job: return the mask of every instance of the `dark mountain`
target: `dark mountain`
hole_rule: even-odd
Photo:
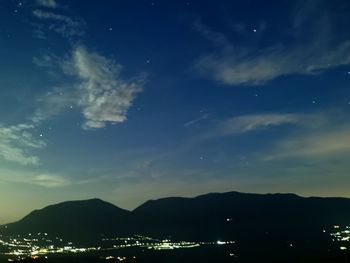
[[[206,236],[221,238],[229,238],[233,236],[247,236],[247,232],[255,235],[263,235],[267,232],[271,234],[281,235],[288,232],[289,236],[302,235],[311,231],[317,231],[335,224],[350,224],[350,199],[342,198],[320,198],[314,197],[306,198],[291,194],[249,194],[236,192],[204,194],[194,198],[166,198],[153,201],[148,201],[134,210],[133,213],[143,220],[145,226],[144,230],[153,230],[153,234],[164,233],[181,238],[182,235],[200,239]]]
[[[153,201],[148,201],[133,211],[136,216],[143,219],[142,232],[161,237],[167,236],[176,239],[211,240],[237,240],[238,253],[240,257],[240,262],[344,262],[332,259],[334,255],[339,255],[339,244],[332,242],[328,231],[335,225],[350,225],[350,199],[340,198],[320,198],[314,197],[306,198],[291,194],[249,194],[233,192],[219,194],[217,193],[204,195],[193,198],[166,198]]]
[[[6,225],[6,231],[10,233],[43,233],[45,232],[59,236],[67,237],[73,240],[82,240],[99,237],[104,234],[119,233],[123,233],[130,221],[132,215],[129,211],[119,208],[114,205],[99,199],[89,199],[91,200],[75,201],[70,201],[48,206],[42,209],[33,211],[22,219],[14,223]]]
[[[46,232],[78,239],[82,237],[99,237],[103,235],[123,236],[142,233],[162,238],[170,237],[177,239],[198,239],[205,240],[228,239],[244,239],[254,234],[255,239],[269,237],[279,238],[289,240],[299,239],[308,240],[313,232],[319,238],[318,234],[325,228],[338,224],[350,224],[350,199],[342,198],[320,198],[314,197],[306,198],[291,194],[250,194],[235,192],[227,193],[214,193],[191,198],[174,197],[148,201],[131,212],[119,208],[111,204],[98,199],[94,199],[83,201],[72,201],[49,206],[43,209],[34,211],[19,221],[7,225],[7,231],[13,233]]]

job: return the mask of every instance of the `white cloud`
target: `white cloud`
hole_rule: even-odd
[[[70,185],[71,183],[69,180],[59,175],[45,174],[39,174],[41,175],[34,176],[31,182],[36,185],[37,185],[50,188],[56,187],[60,187]]]
[[[39,159],[37,156],[31,155],[26,152],[27,149],[32,148],[36,149],[46,147],[45,141],[35,138],[30,131],[36,127],[28,124],[20,124],[18,125],[5,127],[0,125],[0,157],[6,160],[18,163],[24,165],[39,165]]]
[[[58,5],[56,1],[54,0],[37,0],[38,5],[40,5],[44,7],[51,8],[56,8]]]
[[[311,116],[296,114],[285,114],[272,113],[268,114],[263,114],[247,115],[239,116],[227,119],[221,122],[211,131],[203,137],[218,137],[231,135],[244,133],[259,130],[265,129],[270,127],[288,124],[300,124],[305,123],[306,119],[309,119]]]
[[[55,71],[58,65],[63,71],[63,73],[69,77],[73,76],[76,82],[69,78],[69,83],[64,87],[58,87],[54,88],[46,94],[37,98],[38,106],[31,119],[35,124],[73,108],[77,110],[81,110],[85,120],[83,127],[85,129],[95,129],[103,127],[108,123],[114,124],[126,121],[127,117],[127,111],[131,106],[137,94],[142,91],[145,80],[145,75],[127,80],[123,79],[120,74],[122,66],[114,61],[103,56],[95,52],[91,52],[82,46],[77,46],[66,59],[59,59],[55,54],[47,54],[40,57],[33,57],[33,63],[38,66],[47,68]]]
[[[73,52],[72,56],[64,65],[65,72],[78,78],[80,82],[77,87],[78,91],[78,104],[82,109],[83,114],[86,120],[83,127],[87,129],[91,129],[104,127],[108,123],[114,124],[126,121],[127,111],[131,106],[136,96],[142,89],[144,78],[140,78],[131,80],[125,80],[120,77],[121,65],[95,52],[90,52],[85,48],[79,45]]]

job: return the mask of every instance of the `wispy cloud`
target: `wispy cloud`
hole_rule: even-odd
[[[95,129],[104,127],[108,123],[114,124],[123,122],[127,120],[127,113],[138,93],[142,92],[145,79],[145,74],[131,79],[124,79],[121,75],[122,66],[111,59],[109,59],[98,53],[89,51],[85,46],[77,46],[72,51],[65,59],[61,59],[53,54],[49,54],[33,58],[33,63],[38,66],[47,68],[50,71],[55,71],[62,75],[62,70],[64,77],[75,77],[68,82],[67,87],[56,87],[38,98],[38,106],[31,120],[37,123],[57,115],[73,108],[81,111],[85,119],[83,126],[84,129]]]
[[[269,143],[269,150],[264,149],[264,153],[258,154],[260,159],[267,161],[296,158],[311,159],[318,159],[322,157],[329,157],[334,156],[343,157],[350,154],[350,127],[348,124],[348,120],[343,117],[337,117],[333,114],[339,114],[339,111],[327,111],[329,112],[299,113],[290,113],[286,114],[276,113],[247,115],[239,116],[227,119],[220,122],[211,130],[202,137],[206,139],[243,134],[247,134],[251,132],[267,131],[273,128],[279,129],[282,126],[290,125],[287,131],[282,133],[280,138],[273,138]]]
[[[234,51],[227,51],[220,54],[213,54],[202,57],[195,65],[198,70],[203,74],[210,74],[216,80],[221,83],[231,85],[260,85],[265,83],[278,77],[294,74],[314,75],[319,74],[324,70],[342,65],[346,65],[350,63],[350,47],[350,41],[346,41],[333,48],[317,49],[313,43],[308,45],[296,47],[290,47],[276,46],[258,51],[241,48]]]
[[[37,102],[38,105],[33,115],[29,118],[34,124],[39,125],[41,122],[51,118],[60,114],[68,110],[74,109],[77,105],[77,94],[76,90],[72,89],[60,88],[53,88],[53,89],[45,94],[38,97]]]
[[[37,131],[42,122],[61,113],[76,103],[76,100],[72,91],[63,93],[61,88],[54,88],[53,90],[38,98],[38,106],[34,113],[29,117],[27,122],[14,125],[8,125],[0,124],[0,157],[6,161],[15,162],[24,165],[37,165],[41,164],[38,156],[29,153],[34,149],[41,149],[46,147],[46,142],[41,137],[42,135]]]
[[[56,187],[60,187],[65,186],[72,184],[71,181],[66,178],[59,175],[45,174],[41,174],[34,176],[31,181],[31,183],[37,185],[50,188]]]
[[[209,114],[204,114],[199,117],[195,119],[189,121],[184,124],[184,127],[188,127],[202,121],[207,119],[209,116]]]
[[[108,123],[114,124],[124,122],[127,118],[127,111],[131,106],[137,94],[143,90],[145,76],[141,76],[126,80],[121,77],[122,66],[113,60],[95,52],[89,51],[85,46],[73,44],[74,48],[69,56],[65,59],[61,59],[54,54],[50,53],[34,57],[33,62],[36,66],[47,68],[50,73],[60,67],[65,76],[71,76],[75,77],[75,83],[69,83],[70,88],[55,89],[44,96],[40,97],[41,102],[32,119],[36,124],[61,112],[69,106],[79,106],[85,119],[83,126],[84,129],[95,129],[104,127]],[[49,20],[54,22],[49,28],[66,36],[71,36],[75,35],[80,36],[83,31],[81,28],[85,23],[80,19],[64,15],[37,9],[33,11],[33,15],[41,20]],[[55,2],[41,0],[39,4],[49,7],[54,7],[58,4]]]
[[[31,132],[35,127],[34,125],[26,124],[18,124],[20,125],[10,126],[5,127],[0,125],[0,157],[8,161],[15,162],[24,165],[37,165],[40,163],[38,157],[34,155],[27,153],[27,149],[36,149],[45,147],[46,145],[44,141],[40,139],[35,138]]]
[[[215,32],[205,25],[197,23],[194,28],[218,47],[217,51],[204,55],[196,61],[195,68],[204,76],[208,76],[223,84],[236,86],[241,85],[260,85],[279,77],[296,74],[307,75],[315,75],[320,74],[328,69],[334,68],[338,66],[350,64],[350,40],[346,39],[338,40],[337,42],[330,39],[332,26],[330,18],[328,19],[327,13],[319,12],[319,4],[314,1],[307,1],[294,12],[294,18],[293,27],[290,34],[290,38],[296,40],[289,43],[285,43],[279,42],[263,48],[259,48],[253,45],[244,45],[241,43],[232,43],[227,36],[219,32]],[[299,39],[306,39],[301,43]]]
[[[298,135],[287,138],[279,142],[271,154],[267,154],[263,159],[268,161],[288,158],[299,158],[318,159],[324,157],[336,156],[341,157],[349,156],[350,152],[350,126],[337,125],[336,128],[315,132]]]
[[[74,18],[74,19],[68,16],[51,12],[45,11],[38,9],[37,9],[33,11],[33,15],[40,20],[50,21],[52,22],[48,24],[48,29],[60,34],[65,37],[80,36],[84,35],[85,31],[84,32],[85,23],[82,19],[78,18]]]
[[[42,172],[33,170],[29,170],[25,168],[22,169],[18,167],[19,168],[14,168],[8,169],[4,168],[0,168],[0,182],[6,182],[23,184],[32,185],[36,185],[42,187],[52,188],[68,186],[74,184],[80,184],[79,180],[73,181],[64,176],[60,174],[47,172]]]
[[[44,7],[50,8],[54,8],[58,7],[58,5],[56,1],[54,0],[37,0],[37,4]]]
[[[198,32],[209,41],[219,48],[222,48],[230,50],[234,48],[233,47],[231,43],[228,39],[223,33],[217,32],[213,30],[207,26],[199,19],[197,19],[193,24],[193,30]]]
[[[51,52],[45,52],[47,53],[42,53],[38,56],[34,56],[32,60],[33,64],[39,67],[48,68],[53,68],[59,66],[59,64],[61,60],[59,57]]]
[[[63,64],[66,73],[74,76],[80,81],[77,85],[78,96],[77,103],[81,108],[84,116],[86,120],[83,127],[87,129],[91,129],[104,127],[108,122],[113,124],[123,122],[127,119],[126,115],[128,110],[132,105],[133,101],[138,93],[142,91],[145,79],[143,76],[128,80],[123,79],[120,74],[122,66],[118,64],[114,61],[103,56],[95,52],[89,52],[84,46],[78,46],[73,52],[71,58]]]
[[[40,126],[45,121],[68,110],[80,110],[85,118],[83,129],[96,129],[104,127],[108,123],[114,124],[126,121],[127,113],[138,93],[142,91],[146,76],[141,76],[130,79],[125,79],[121,77],[122,66],[114,61],[96,52],[91,52],[84,46],[74,44],[74,40],[69,42],[75,47],[69,54],[63,58],[50,52],[40,56],[33,57],[33,62],[36,66],[46,68],[48,72],[60,77],[60,81],[65,84],[59,87],[51,87],[49,91],[37,98],[37,106],[33,113],[27,117],[28,122],[15,125],[0,126],[0,157],[8,161],[15,162],[25,165],[40,165],[39,157],[29,152],[34,149],[44,148],[46,144],[42,139],[38,139],[33,134]],[[33,10],[33,16],[44,22],[37,25],[41,38],[45,38],[44,28],[45,27],[73,40],[69,37],[75,36],[80,37],[84,32],[85,22],[81,19],[57,13],[57,2],[53,0],[37,0],[38,5],[51,9],[47,11],[39,9]],[[57,185],[65,181],[57,177],[49,177],[41,175],[34,178],[37,184]]]
[[[311,118],[311,116],[307,115],[287,113],[288,114],[272,113],[267,113],[265,114],[261,114],[245,115],[229,118],[219,122],[215,128],[207,133],[204,137],[208,138],[213,137],[219,137],[232,135],[245,133],[254,131],[259,130],[267,129],[276,126],[292,124],[301,124],[310,123],[308,122]]]

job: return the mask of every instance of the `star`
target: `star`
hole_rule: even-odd
[[[204,157],[202,156],[199,157],[200,160],[204,160]]]
[[[109,31],[113,31],[113,28],[111,27],[108,28]]]
[[[253,31],[255,33],[258,31],[254,28]]]
[[[149,64],[150,62],[150,60],[146,60],[146,63]]]
[[[43,137],[43,136],[42,132],[40,135],[39,133],[39,137]]]

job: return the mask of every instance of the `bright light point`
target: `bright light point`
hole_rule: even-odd
[[[253,32],[256,33],[258,31],[255,29],[253,29]]]
[[[347,247],[343,246],[342,247],[341,245],[340,250],[347,250]]]

